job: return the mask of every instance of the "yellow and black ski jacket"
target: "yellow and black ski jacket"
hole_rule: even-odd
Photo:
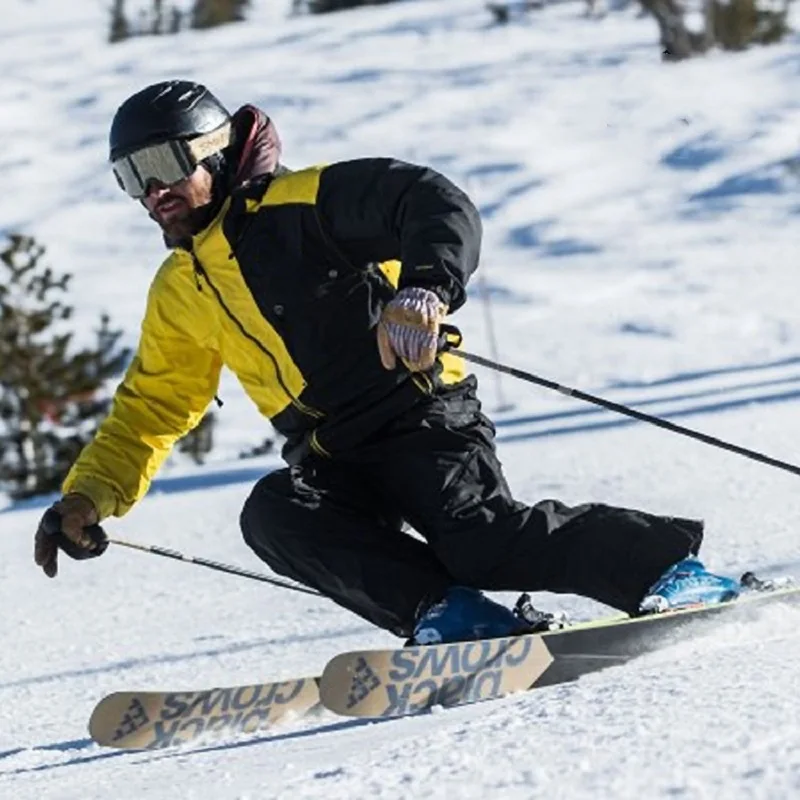
[[[399,286],[432,287],[454,311],[464,302],[466,280],[477,267],[481,236],[479,214],[466,195],[442,175],[430,169],[389,159],[363,159],[257,179],[236,189],[225,200],[215,218],[184,247],[174,248],[152,282],[136,355],[115,394],[111,411],[68,475],[62,490],[84,493],[95,502],[101,517],[124,514],[146,491],[153,476],[175,442],[199,422],[216,392],[222,365],[232,370],[253,402],[287,439],[284,458],[295,464],[311,453],[324,457],[344,456],[402,412],[435,396],[463,377],[463,361],[449,354],[441,356],[430,372],[410,374],[403,366],[389,372],[381,366],[374,332],[383,307]]]

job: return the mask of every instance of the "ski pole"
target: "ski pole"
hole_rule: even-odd
[[[456,353],[467,361],[510,375],[514,377],[602,407],[606,409],[668,430],[788,472],[800,476],[800,467],[764,454],[726,441],[695,430],[605,399],[558,383],[514,367],[504,365],[473,353],[458,349]],[[443,349],[451,349],[460,345],[461,335],[458,329],[450,325],[441,325]]]
[[[489,287],[487,285],[484,272],[480,272],[478,282],[484,313],[489,350],[492,357],[495,361],[499,360],[499,353],[492,310]],[[496,381],[497,411],[506,411],[513,408],[513,404],[507,403],[503,390],[502,381],[502,373],[499,371],[495,371]]]
[[[153,545],[140,544],[123,539],[108,537],[109,542],[116,545],[138,550],[160,556],[198,565],[218,571],[268,583],[281,588],[289,589],[314,596],[321,596],[319,592],[302,586],[281,581],[260,573],[215,561],[199,557],[188,556],[177,551]]]

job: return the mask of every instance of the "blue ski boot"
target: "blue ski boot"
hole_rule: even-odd
[[[639,608],[641,614],[656,613],[697,604],[713,604],[725,602],[737,598],[741,590],[740,583],[733,579],[713,574],[707,571],[699,559],[692,556],[678,562],[668,569],[648,591]]]
[[[467,641],[484,638],[496,638],[528,632],[531,628],[508,608],[487,598],[479,591],[471,588],[456,586],[450,588],[440,601],[428,607],[419,617],[415,625],[412,638],[407,644],[411,646]]]

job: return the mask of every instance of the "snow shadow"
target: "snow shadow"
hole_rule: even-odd
[[[393,718],[353,718],[303,729],[257,736],[193,748],[189,752],[193,754],[226,751],[295,740],[367,726],[383,724],[394,721]],[[186,749],[160,754],[158,758],[166,758],[176,755],[187,755]]]
[[[695,416],[705,414],[715,414],[747,407],[751,407],[755,404],[763,405],[800,400],[800,389],[763,398],[750,398],[734,401],[721,402],[695,406],[691,408],[667,412],[660,415],[663,419],[673,420],[688,416]],[[525,433],[505,435],[497,435],[497,443],[508,443],[561,435],[593,432],[623,427],[641,423],[637,420],[625,417],[610,418],[584,425],[556,427]]]
[[[466,170],[464,174],[467,180],[482,180],[495,179],[504,176],[525,173],[525,166],[520,162],[489,162],[487,161],[473,166]]]
[[[680,145],[664,155],[661,160],[662,164],[673,169],[690,171],[699,170],[723,158],[726,154],[726,148],[719,144],[712,134],[708,133],[692,139]]]
[[[594,243],[588,242],[572,237],[547,239],[546,232],[554,224],[554,220],[544,220],[510,228],[507,235],[507,246],[519,248],[539,250],[539,256],[557,258],[568,256],[592,254],[598,254],[602,252],[602,248]]]
[[[474,194],[473,186],[477,183],[481,188],[480,195],[491,195],[491,199],[480,199],[478,205],[483,221],[489,221],[516,199],[542,187],[545,182],[541,179],[528,177],[528,168],[524,163],[513,161],[499,161],[472,165],[461,170],[466,188]],[[452,163],[457,159],[451,156],[444,160]]]
[[[331,83],[335,84],[342,83],[354,83],[358,84],[375,83],[384,79],[386,73],[382,70],[374,69],[355,69],[348,72],[326,78],[321,81],[323,83]]]
[[[660,327],[648,322],[634,321],[629,321],[619,325],[616,330],[622,334],[657,338],[664,339],[672,339],[674,336],[672,330],[666,327]]]
[[[791,402],[800,399],[800,375],[756,381],[746,381],[722,387],[713,387],[696,391],[678,393],[627,401],[625,405],[637,410],[677,402],[689,404],[677,409],[668,409],[657,414],[663,419],[672,420],[688,416],[719,413],[752,406]],[[644,423],[621,414],[617,415],[601,407],[588,405],[584,408],[494,420],[498,431],[497,442],[503,443],[563,435],[593,432]],[[533,431],[515,432],[504,432],[519,426],[547,423]],[[743,397],[738,394],[744,391],[748,392]]]
[[[531,179],[510,187],[503,192],[494,201],[483,202],[479,204],[479,210],[484,221],[490,220],[517,198],[522,197],[532,191],[542,187],[544,182],[540,179]]]
[[[267,466],[211,469],[205,472],[186,475],[165,476],[154,479],[148,496],[155,494],[171,494],[204,489],[214,488],[243,483],[254,483],[267,474],[283,465],[274,463]],[[0,515],[12,512],[46,508],[57,499],[59,495],[44,495],[12,503],[7,507],[0,510]]]
[[[48,771],[59,768],[90,763],[111,758],[117,758],[127,755],[138,755],[141,751],[104,750],[90,755],[80,755],[65,760],[12,769],[0,770],[0,777],[8,777]],[[28,748],[18,748],[0,754],[0,759],[26,752],[52,751],[65,752],[76,750],[96,749],[97,745],[90,739],[84,739],[39,745]]]
[[[787,193],[794,159],[776,161],[751,170],[729,176],[710,188],[692,194],[687,198],[691,208],[684,212],[684,216],[692,216],[697,209],[719,212],[734,210],[748,197],[764,195],[779,195]]]
[[[278,733],[268,733],[198,746],[175,747],[165,750],[116,750],[102,749],[90,738],[49,743],[0,751],[0,760],[31,752],[54,752],[93,751],[83,755],[76,755],[68,759],[22,767],[0,770],[0,777],[8,777],[49,771],[66,767],[82,765],[111,758],[132,757],[148,762],[218,752],[222,752],[253,747],[260,747],[368,726],[383,724],[394,721],[390,718],[381,719],[359,718],[333,722],[312,727]],[[321,772],[313,777],[326,777],[327,773]]]
[[[728,387],[711,389],[695,392],[690,392],[645,399],[628,401],[626,405],[636,408],[640,408],[672,402],[680,402],[727,394],[745,389],[764,388],[772,386],[784,386],[788,384],[797,384],[800,390],[800,376],[789,379],[784,378],[757,382],[743,383]],[[606,410],[600,407],[590,406],[585,408],[567,411],[562,411],[495,420],[495,427],[500,428],[511,427],[538,422],[577,418],[608,414]],[[742,404],[759,402],[763,399],[769,399],[775,395],[770,394],[755,397],[751,395],[741,400]],[[687,413],[692,413],[692,409],[701,407],[694,406],[680,411]]]
[[[480,300],[488,298],[491,302],[503,305],[523,305],[528,306],[540,302],[534,296],[524,293],[515,291],[501,284],[488,281],[469,285],[467,291],[468,297]]]
[[[328,630],[306,635],[294,635],[275,639],[263,638],[216,647],[175,654],[161,654],[121,660],[94,667],[87,667],[63,670],[39,675],[31,675],[26,677],[0,683],[0,691],[61,681],[67,679],[80,678],[127,671],[149,666],[190,662],[201,658],[215,658],[220,656],[247,652],[266,648],[315,642],[322,640],[336,640],[362,634],[373,629],[366,625],[359,625],[332,631]]]

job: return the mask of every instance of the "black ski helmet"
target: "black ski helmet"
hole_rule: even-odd
[[[125,100],[117,111],[113,119],[109,136],[110,158],[111,162],[146,145],[181,139],[190,139],[196,136],[214,131],[230,121],[230,114],[214,95],[204,86],[195,82],[180,80],[171,80],[150,85]]]

